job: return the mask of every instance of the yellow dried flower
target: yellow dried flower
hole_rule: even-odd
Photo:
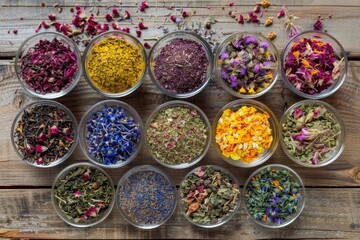
[[[272,32],[274,31],[270,32],[267,34],[267,38],[271,40],[274,40],[277,36],[276,32]]]
[[[273,17],[268,17],[265,22],[265,26],[269,26],[273,24]]]

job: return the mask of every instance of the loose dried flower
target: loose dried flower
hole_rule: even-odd
[[[232,7],[234,6],[234,2],[229,2],[229,6]]]
[[[323,30],[323,26],[322,22],[320,18],[317,18],[317,19],[313,26],[314,30],[318,31],[322,31]]]
[[[145,41],[144,46],[146,49],[150,49],[151,47],[151,46],[147,41],[146,43]]]
[[[260,5],[258,4],[256,4],[254,10],[255,13],[260,12]]]
[[[273,17],[268,17],[265,22],[265,26],[269,26],[273,24]]]
[[[130,19],[131,17],[130,13],[128,12],[130,11],[125,10],[124,19]]]
[[[239,22],[237,23],[244,24],[244,17],[241,15],[240,15],[237,20]]]
[[[139,7],[139,9],[141,12],[145,12],[146,8],[149,8],[149,6],[147,2],[146,1],[142,1]]]
[[[137,37],[141,37],[142,31],[140,30],[136,30]]]
[[[259,4],[264,8],[268,8],[271,4],[270,5],[270,1],[266,0],[262,0]]]
[[[142,30],[147,29],[149,28],[145,25],[143,24],[145,23],[141,22],[138,24],[139,29]]]

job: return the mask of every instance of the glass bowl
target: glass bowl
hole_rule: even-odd
[[[78,125],[76,119],[71,111],[63,105],[57,102],[49,100],[41,100],[27,105],[19,112],[12,123],[11,132],[11,139],[13,147],[18,156],[30,165],[41,168],[47,168],[55,166],[65,161],[75,150],[78,140]],[[61,122],[60,126],[55,117],[50,119],[46,118],[46,123],[39,121],[38,124],[34,123],[34,126],[28,125],[35,121],[33,120],[27,119],[27,116],[31,116],[32,110],[42,107],[55,108],[52,110],[60,110],[60,113],[66,114],[68,118],[66,122]],[[55,148],[59,148],[57,154],[67,148],[68,148],[67,153],[60,153],[61,157],[55,156],[55,161],[50,161],[53,157],[53,151],[50,151]],[[50,149],[51,143],[47,143],[51,136],[54,140],[53,142],[57,141],[57,146],[53,146]],[[30,134],[27,130],[33,127],[39,128],[31,135],[26,136],[27,133]],[[15,143],[20,139],[24,138],[22,145]],[[40,130],[46,128],[46,131]],[[24,133],[24,137],[20,135]],[[72,126],[73,132],[70,128]],[[71,121],[71,126],[69,124]]]
[[[175,210],[177,202],[177,194],[176,187],[169,176],[164,172],[157,168],[149,165],[140,165],[129,170],[122,176],[118,184],[116,192],[116,204],[122,216],[133,226],[143,229],[152,229],[160,226],[170,219]]]
[[[174,101],[167,102],[157,107],[151,114],[146,123],[146,136],[147,148],[154,160],[167,167],[175,169],[181,169],[189,167],[199,162],[206,154],[210,146],[211,138],[211,126],[209,121],[204,112],[197,106],[188,102],[176,100]],[[194,153],[190,162],[172,163],[166,161],[165,157],[163,157],[158,153],[155,152],[155,148],[160,144],[172,154],[169,156],[179,156],[178,151],[182,151],[176,146],[188,147],[192,149],[196,148],[199,152]],[[179,107],[189,109],[189,112],[184,112],[175,116],[173,115],[166,119],[168,124],[158,124],[153,120],[158,118],[159,113],[164,113],[170,109],[179,108]],[[163,135],[158,135],[156,139],[161,143],[151,142],[149,136],[151,134],[157,134],[151,131],[152,130],[161,127],[164,129],[159,132]],[[174,126],[175,122],[174,121],[186,121],[185,124],[193,124],[193,127],[185,131],[181,126]],[[194,124],[199,118],[205,127],[205,129],[200,128],[200,125]],[[186,144],[185,142],[180,143],[179,135],[185,137]],[[192,136],[195,134],[200,138],[193,138],[191,142],[187,136]],[[190,115],[193,117],[186,120],[185,117]],[[193,111],[196,111],[197,117],[193,116]],[[170,128],[173,126],[175,127],[174,131]],[[160,142],[161,138],[165,142]],[[167,142],[165,138],[169,138]],[[180,118],[185,118],[185,119],[181,120]],[[178,134],[171,134],[174,132]],[[167,114],[171,114],[169,111]],[[183,156],[183,153],[179,154]]]
[[[299,217],[305,206],[306,195],[305,191],[305,187],[299,175],[293,170],[285,165],[277,164],[271,164],[262,167],[253,172],[245,183],[243,192],[244,196],[245,209],[250,218],[258,224],[265,227],[272,228],[279,228],[284,227],[292,223]],[[260,193],[268,191],[272,189],[271,187],[273,183],[276,184],[276,190],[264,198],[264,204],[260,204],[258,199],[255,204],[260,211],[258,214],[251,213],[250,209],[251,205],[250,195],[255,194],[255,197],[260,197],[251,191],[251,186],[252,182],[261,189]],[[264,177],[268,168],[273,174],[280,170],[289,173],[290,179],[295,183],[290,185],[289,182],[286,186],[286,181],[280,181],[274,182],[271,176]],[[289,194],[292,200],[287,199],[291,204],[296,203],[296,211],[288,208],[286,210],[290,215],[282,218],[280,214],[284,214],[279,205],[284,198],[288,198]],[[277,194],[281,193],[284,194],[281,199]],[[286,175],[282,177],[285,179]],[[290,205],[289,208],[294,207]],[[257,178],[261,176],[261,179]],[[267,217],[264,217],[265,213]]]
[[[233,217],[239,209],[240,203],[240,190],[239,185],[235,177],[227,170],[221,167],[213,165],[206,165],[195,168],[185,176],[180,185],[180,195],[181,201],[180,205],[182,213],[188,221],[197,226],[205,228],[214,228],[223,225]],[[201,206],[206,204],[208,206]]]
[[[158,41],[153,46],[150,51],[149,64],[149,74],[151,79],[155,85],[162,93],[175,98],[188,98],[197,94],[203,90],[211,79],[213,66],[213,55],[211,49],[209,45],[203,38],[196,34],[188,31],[174,31],[164,36]],[[191,91],[183,92],[172,91],[163,86],[159,81],[159,80],[155,73],[155,68],[156,60],[161,53],[164,48],[175,41],[181,39],[191,41],[196,43],[202,46],[203,51],[206,53],[206,57],[208,61],[208,65],[206,71],[206,76],[203,82]],[[175,65],[180,65],[179,63]]]
[[[61,97],[65,95],[71,91],[77,84],[80,79],[82,72],[81,54],[75,42],[70,39],[64,35],[56,32],[42,32],[34,35],[26,39],[21,45],[18,50],[16,54],[15,61],[15,70],[17,77],[21,84],[23,88],[33,96],[45,99],[53,99]],[[23,58],[25,57],[29,50],[33,49],[36,45],[45,40],[52,41],[56,39],[65,46],[69,47],[74,54],[76,58],[77,65],[77,69],[74,74],[72,81],[66,84],[65,88],[57,92],[42,93],[29,85],[25,80],[22,75],[22,66],[21,68]],[[48,83],[51,83],[50,78]]]
[[[247,168],[252,167],[259,165],[263,163],[271,157],[274,153],[278,145],[279,138],[278,127],[278,122],[276,117],[272,111],[265,105],[255,100],[247,99],[239,99],[225,105],[217,114],[214,119],[212,126],[212,140],[216,151],[219,155],[224,160],[228,163],[234,166]],[[218,122],[223,122],[222,116],[224,111],[229,108],[232,111],[238,111],[244,107],[248,108],[253,107],[256,109],[256,113],[262,114],[267,113],[268,115],[268,121],[271,134],[265,133],[267,137],[272,138],[270,146],[267,146],[266,142],[259,146],[259,142],[265,141],[270,142],[270,139],[266,140],[261,136],[248,136],[250,131],[244,132],[239,131],[243,131],[246,123],[250,127],[246,122],[253,121],[248,118],[236,118],[241,120],[241,128],[237,129],[237,132],[229,138],[238,138],[240,133],[242,137],[249,138],[251,144],[249,144],[249,141],[242,141],[239,139],[234,147],[238,147],[240,149],[244,149],[245,146],[248,151],[250,155],[250,150],[260,148],[258,153],[259,155],[256,159],[252,159],[256,156],[256,154],[246,161],[235,160],[229,155],[228,157],[223,154],[218,143],[216,139],[221,140],[220,136],[216,137]],[[258,129],[258,124],[253,123],[252,128],[257,126],[257,129],[263,131],[263,129]],[[260,153],[261,148],[264,148],[264,152]],[[228,130],[224,130],[223,133],[229,132]],[[256,137],[255,141],[253,137]],[[238,158],[235,155],[234,158]],[[267,123],[264,121],[265,125]]]
[[[77,227],[90,227],[98,224],[106,219],[113,209],[115,202],[115,190],[113,182],[110,176],[101,168],[92,164],[82,162],[80,163],[73,164],[67,167],[59,173],[54,182],[52,187],[51,198],[52,204],[56,213],[60,216],[61,219],[70,225]],[[69,201],[78,200],[72,203],[77,206],[73,210],[78,212],[79,217],[75,216],[67,215],[65,211],[61,208],[67,206],[62,206],[62,203]],[[93,203],[88,201],[90,201],[85,194],[82,193],[91,192],[96,198]],[[61,189],[65,188],[65,191],[57,193],[59,188]],[[82,204],[90,206],[86,211]],[[66,181],[72,181],[72,184],[65,185]],[[101,207],[105,207],[107,203],[107,209],[101,209]],[[71,209],[63,208],[67,211],[71,211]],[[95,189],[103,189],[100,192]],[[104,191],[108,189],[108,193]],[[64,192],[68,190],[68,194]],[[78,182],[75,180],[81,180]],[[66,200],[62,199],[66,197]]]
[[[332,36],[326,33],[317,31],[305,31],[295,36],[289,40],[284,49],[281,55],[282,72],[282,78],[284,79],[285,83],[290,90],[299,96],[304,98],[313,99],[319,99],[327,97],[331,95],[339,89],[346,79],[348,67],[348,62],[346,53],[341,44]],[[334,51],[334,56],[338,62],[343,59],[339,65],[339,75],[333,83],[327,88],[317,93],[312,94],[301,91],[301,85],[295,86],[296,82],[290,83],[288,76],[287,76],[285,63],[294,44],[298,43],[304,39],[314,39],[319,40],[325,43],[329,43]],[[332,80],[335,78],[332,76]],[[327,57],[329,54],[327,52]],[[294,57],[294,55],[291,56]]]
[[[232,95],[239,98],[256,98],[266,93],[274,86],[280,75],[280,66],[278,50],[272,42],[266,37],[260,33],[254,32],[239,32],[231,35],[224,40],[219,46],[215,55],[215,66],[214,70],[216,82],[227,92]],[[255,49],[249,49],[252,55],[255,50],[259,52],[264,52],[262,59],[257,59],[256,62],[248,60],[250,57],[253,60],[253,56],[245,55],[247,65],[243,63],[240,59],[245,59],[239,55],[244,54],[248,51],[241,51],[234,49],[232,43],[236,44],[239,39],[243,39],[242,44],[240,43],[239,47],[245,45],[249,48],[249,46],[254,46]],[[237,72],[237,74],[229,76],[230,71],[232,73]],[[256,82],[260,82],[260,78],[263,78],[260,84],[256,85]],[[239,70],[233,71],[235,66]],[[239,56],[233,58],[236,53]],[[253,67],[249,64],[255,64]],[[234,79],[230,78],[234,75]],[[256,41],[256,48],[254,44]],[[252,79],[251,82],[248,78]]]
[[[128,95],[132,93],[141,85],[144,80],[146,74],[147,66],[147,59],[145,49],[138,39],[129,34],[125,33],[121,31],[108,31],[93,38],[86,48],[83,55],[83,66],[84,76],[86,80],[93,89],[99,93],[107,97],[116,98],[123,97]],[[121,39],[136,48],[141,56],[143,64],[142,72],[138,80],[134,85],[127,89],[123,91],[119,92],[115,92],[107,91],[102,89],[91,79],[90,74],[88,68],[89,61],[89,57],[92,52],[94,47],[99,44],[103,41],[110,38]],[[117,67],[119,70],[123,67],[120,62]],[[125,70],[129,72],[129,69]]]
[[[125,165],[134,160],[140,151],[143,140],[143,124],[139,115],[135,109],[129,105],[127,103],[115,100],[104,100],[93,105],[83,116],[80,122],[79,129],[80,146],[83,152],[91,162],[99,166],[107,168],[117,168]],[[112,116],[109,121],[121,121],[120,130],[118,131],[112,128],[108,131],[107,129],[98,133],[92,134],[97,137],[90,142],[88,138],[92,136],[90,131],[88,122],[90,118],[94,117],[100,113],[106,107],[111,107],[112,109],[119,108],[124,110],[124,114],[129,118],[130,116],[134,121],[133,132],[125,132],[130,129],[126,129],[129,120],[124,121],[122,116],[117,119]],[[110,144],[105,143],[102,147],[103,151],[98,157],[91,153],[90,147],[95,147],[88,144],[91,143],[95,145],[101,143],[95,141],[100,138],[109,137]],[[113,158],[120,155],[120,152],[127,159]],[[127,147],[134,148],[130,154],[126,148]],[[126,138],[131,138],[127,141],[130,145],[124,143]],[[117,161],[116,163],[111,162],[111,158]],[[112,112],[107,112],[108,115],[115,114]],[[106,122],[104,118],[99,120]],[[109,136],[110,133],[114,134],[113,136]],[[113,147],[110,150],[108,146]],[[107,148],[106,154],[104,153]],[[99,124],[103,126],[103,123]]]
[[[341,154],[345,148],[346,132],[345,125],[339,113],[330,105],[325,102],[318,100],[303,100],[292,105],[284,114],[280,122],[280,144],[283,150],[290,159],[303,166],[312,168],[323,167],[335,161]],[[324,148],[330,148],[330,150],[325,152],[317,151],[314,148],[315,153],[307,149],[310,144],[317,144],[320,148],[322,143]],[[290,153],[291,148],[297,151],[302,151],[303,140],[307,147],[303,155],[304,159],[300,158],[297,154]],[[298,127],[295,125],[295,130],[291,131],[291,135],[287,135],[286,132],[293,124],[299,124]],[[327,140],[322,139],[322,134],[329,134],[335,138],[329,142],[329,137],[324,136]],[[319,126],[319,122],[325,124],[323,128],[316,130]],[[332,130],[339,131],[338,135],[331,133]],[[305,111],[305,109],[310,107],[315,109],[311,110],[309,109]],[[325,123],[326,119],[331,119],[332,123],[328,121]],[[317,135],[318,134],[321,129],[321,134]],[[312,142],[318,140],[320,142]]]

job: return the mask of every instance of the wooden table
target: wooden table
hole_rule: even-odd
[[[328,166],[317,169],[304,168],[288,159],[279,147],[273,157],[266,163],[280,163],[289,166],[299,173],[306,186],[308,199],[304,210],[299,219],[289,226],[281,229],[266,229],[256,224],[247,216],[243,207],[230,222],[216,229],[202,229],[194,226],[185,220],[178,210],[166,224],[154,230],[140,230],[132,226],[120,217],[116,209],[111,214],[103,223],[88,229],[80,229],[69,226],[56,215],[50,202],[50,189],[56,175],[65,167],[76,162],[87,161],[78,146],[72,156],[65,163],[50,169],[41,169],[30,166],[19,159],[12,148],[10,138],[10,127],[15,116],[22,106],[36,100],[24,92],[16,78],[11,60],[22,41],[31,35],[40,21],[46,20],[48,14],[56,12],[52,5],[57,1],[45,1],[48,7],[41,7],[41,0],[32,1],[2,0],[0,4],[0,115],[1,120],[0,145],[0,237],[11,238],[177,238],[215,238],[220,239],[231,238],[235,239],[272,238],[325,238],[360,239],[360,166],[359,162],[360,130],[360,0],[337,1],[331,0],[295,1],[272,1],[272,5],[264,14],[262,21],[268,16],[275,16],[282,5],[286,3],[289,11],[299,17],[298,23],[305,30],[310,30],[318,15],[324,17],[324,28],[342,43],[349,57],[348,76],[344,85],[333,96],[323,99],[338,110],[344,119],[347,131],[346,148],[338,160]],[[214,26],[221,40],[224,36],[220,32],[237,31],[259,31],[265,34],[270,31],[275,31],[279,35],[274,41],[280,52],[288,38],[282,27],[282,21],[275,17],[273,26],[268,28],[255,24],[239,24],[228,15],[228,11],[236,9],[245,13],[253,10],[255,1],[245,0],[235,2],[235,6],[230,9],[228,1],[205,0],[199,1],[172,1],[150,0],[146,13],[136,13],[137,9],[134,1],[123,1],[122,6],[123,10],[129,10],[136,24],[141,16],[150,29],[143,31],[143,37],[160,36],[162,31],[157,28],[172,11],[168,9],[173,3],[175,7],[183,7],[187,10],[196,9],[198,20],[211,15],[219,21]],[[145,122],[155,106],[172,99],[161,94],[147,76],[145,82],[136,92],[122,99],[136,108]],[[104,98],[92,90],[83,78],[71,93],[57,100],[73,111],[78,121],[87,109]],[[211,82],[202,93],[188,100],[203,109],[211,121],[222,106],[235,99]],[[291,93],[280,79],[271,91],[258,99],[269,106],[279,119],[287,107],[302,99]],[[137,159],[123,168],[107,171],[116,184],[125,172],[136,165],[151,164],[163,169],[171,175],[177,184],[189,170],[177,170],[165,169],[151,159],[146,151],[142,150]],[[86,0],[76,1],[64,0],[59,2],[63,9],[59,19],[70,23],[72,15],[69,11],[69,7],[77,3],[81,6],[100,6],[102,15],[109,11],[107,7],[120,2],[107,0]],[[210,149],[205,158],[199,164],[216,164],[227,168],[237,177],[242,187],[247,177],[257,168],[245,169],[231,167],[216,155],[214,149]],[[18,34],[7,33],[8,28],[18,28]],[[175,25],[168,21],[169,28],[174,29]],[[127,24],[134,34],[134,25]]]

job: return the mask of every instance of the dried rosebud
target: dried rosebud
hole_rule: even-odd
[[[72,13],[74,12],[74,7],[70,7],[69,11]]]
[[[35,30],[35,31],[37,34],[40,30],[42,26],[42,25],[40,22]]]
[[[257,12],[255,13],[260,12],[260,5],[258,4],[256,4],[254,10],[254,12]]]
[[[186,11],[183,11],[182,13],[182,17],[185,18],[190,16],[190,13]]]
[[[144,45],[144,46],[146,49],[150,49],[151,47],[149,43],[145,42]]]
[[[265,22],[265,26],[269,26],[273,24],[273,17],[268,17]]]
[[[64,139],[66,142],[72,141],[73,139],[67,136],[65,136]]]
[[[22,17],[20,17],[20,20],[24,20],[24,18]]]
[[[90,176],[88,172],[85,172],[82,176],[82,180],[85,181],[85,182],[90,180]]]
[[[304,114],[304,113],[300,108],[296,108],[293,113],[294,118],[299,118],[303,116]]]
[[[109,24],[105,24],[107,23],[103,24],[102,23],[101,27],[103,30],[108,31],[109,29]]]
[[[130,28],[126,27],[124,27],[120,29],[122,31],[128,33],[130,33]]]
[[[56,16],[52,14],[49,14],[48,16],[49,20],[53,21],[56,20]]]
[[[267,34],[267,38],[271,40],[274,40],[277,36],[276,32],[270,32]]]
[[[81,196],[81,192],[78,190],[79,191],[76,191],[72,194],[76,197],[80,197]]]
[[[277,15],[278,18],[281,18],[285,16],[285,10],[283,9],[281,9]]]
[[[7,32],[9,35],[10,31],[10,28],[8,28]],[[41,26],[41,25],[40,24],[40,26]]]
[[[322,22],[320,18],[318,18],[314,24],[314,26],[313,24],[314,30],[318,31],[322,31],[323,27],[322,26]]]
[[[35,147],[27,143],[26,145],[27,151],[27,153],[31,154],[35,152]]]
[[[112,18],[111,13],[110,15],[109,13],[105,15],[105,19],[109,22],[111,22],[113,20],[113,16]]]
[[[230,7],[234,6],[234,2],[230,2],[229,5]]]
[[[177,21],[177,20],[176,16],[172,15],[170,16],[171,22],[172,20],[175,24]]]
[[[89,210],[86,210],[85,214],[92,217],[96,217],[97,215],[97,210],[95,206],[92,206],[87,209]]]
[[[42,165],[43,164],[43,160],[40,156],[40,158],[36,160],[37,165]]]
[[[124,19],[130,19],[131,15],[130,15],[129,11],[125,10]]]
[[[111,25],[114,30],[120,30],[120,28],[116,23],[112,23]]]
[[[142,34],[141,30],[136,30],[137,37],[141,37],[141,33]]]
[[[45,152],[48,148],[46,146],[38,145],[40,144],[36,145],[35,150],[37,153],[41,153]]]
[[[143,24],[145,23],[143,23],[142,22],[138,24],[138,27],[141,29],[139,30],[148,29],[148,27]]]
[[[141,3],[139,7],[139,9],[141,12],[145,12],[145,9],[148,8],[149,8],[149,6],[146,1],[145,1],[141,2]]]
[[[44,1],[42,1],[41,4],[42,7],[45,7],[46,5]]]
[[[54,126],[50,127],[50,134],[53,135],[58,135],[59,133],[59,128],[57,126],[53,125]]]
[[[235,13],[233,11],[229,11],[229,15],[233,18],[235,18]]]
[[[13,33],[16,34],[18,33],[18,31],[16,27],[14,30],[13,28]]]
[[[244,24],[244,17],[241,15],[240,15],[237,20],[239,22],[237,23]]]
[[[75,8],[78,12],[80,9],[81,9],[79,5],[77,4],[76,3]]]
[[[117,8],[113,8],[112,11],[112,16],[115,17],[119,17],[120,15],[120,13],[118,9]]]

